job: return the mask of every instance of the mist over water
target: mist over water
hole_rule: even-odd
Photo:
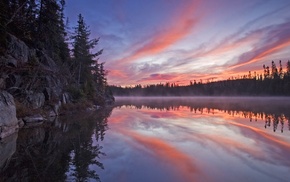
[[[220,109],[228,110],[245,111],[259,112],[272,113],[290,113],[289,109],[290,107],[290,97],[116,97],[116,101],[115,106],[120,106],[124,105],[126,106],[130,105],[138,107],[142,107],[160,108],[177,107],[184,106],[189,108]]]
[[[173,182],[180,181],[184,182],[201,181],[213,182],[220,181],[245,181],[249,182],[264,181],[288,181],[290,177],[290,122],[290,98],[284,97],[263,97],[257,98],[245,97],[117,97],[114,107],[92,113],[79,113],[75,115],[65,116],[41,125],[23,128],[17,135],[0,143],[0,149],[2,160],[0,168],[0,179],[16,181],[67,181],[140,182],[154,181],[163,182]]]
[[[289,114],[289,98],[276,97],[266,98],[237,97],[233,98],[225,97],[160,97],[118,97],[112,114],[108,121],[110,128],[107,132],[104,145],[108,147],[103,163],[110,169],[99,172],[105,181],[159,181],[287,181],[289,177],[290,163],[289,153],[290,149]]]

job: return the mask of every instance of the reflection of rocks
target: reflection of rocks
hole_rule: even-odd
[[[13,134],[0,141],[0,171],[3,171],[8,165],[12,155],[15,153],[16,149],[17,132]]]
[[[50,118],[44,122],[41,126],[30,126],[21,128],[18,133],[17,145],[17,149],[13,156],[10,161],[5,158],[5,162],[6,169],[1,172],[1,181],[67,181],[67,172],[71,170],[70,165],[72,165],[75,169],[73,176],[75,180],[73,181],[87,181],[88,178],[92,178],[99,179],[96,171],[92,171],[89,166],[93,164],[103,167],[101,163],[96,160],[103,154],[101,151],[102,146],[92,146],[92,136],[95,131],[96,140],[98,138],[103,139],[107,128],[107,118],[111,111],[96,111],[94,112],[88,112],[77,115],[72,115],[65,117],[60,117]],[[72,159],[70,154],[74,152],[76,157]]]
[[[16,110],[14,100],[12,96],[8,93],[4,91],[0,92],[0,114],[1,112],[0,119],[0,139],[10,135],[17,131],[18,127],[18,121],[16,117]]]

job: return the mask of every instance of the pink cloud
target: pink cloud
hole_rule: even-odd
[[[197,8],[197,3],[196,1],[192,1],[183,9],[181,14],[176,16],[177,17],[172,17],[172,18],[169,24],[170,24],[166,29],[166,30],[155,34],[146,44],[141,47],[136,49],[137,50],[130,50],[130,55],[122,59],[118,60],[119,63],[128,63],[140,58],[149,56],[157,54],[161,52],[170,46],[182,39],[190,33],[192,32],[192,28],[196,25],[198,21],[196,19],[192,19],[192,15],[193,15]]]
[[[266,27],[260,30],[264,35],[259,44],[256,44],[254,48],[250,51],[246,52],[239,57],[238,62],[234,65],[229,68],[231,69],[235,69],[242,66],[257,62],[267,58],[267,56],[271,55],[280,51],[289,46],[290,46],[290,20],[287,21],[287,22],[280,24],[274,26]]]
[[[127,74],[120,70],[109,70],[109,75],[112,77],[114,77],[121,78],[119,77],[123,78],[127,78],[128,77]]]

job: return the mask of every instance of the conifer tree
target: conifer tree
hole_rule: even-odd
[[[94,48],[97,44],[99,40],[100,39],[89,39],[90,33],[89,29],[84,20],[83,16],[79,13],[77,25],[75,28],[75,31],[73,37],[72,36],[73,42],[73,50],[72,48],[74,63],[73,68],[73,72],[75,72],[78,87],[79,86],[85,86],[90,88],[94,88],[94,83],[92,73],[94,67],[93,66],[95,63],[98,66],[93,59],[98,56],[102,53],[102,49],[96,53],[91,53],[90,50]]]
[[[274,61],[272,61],[272,77],[273,79],[277,79],[278,77],[278,71],[276,65]]]
[[[38,20],[37,38],[39,42],[38,46],[45,49],[53,59],[60,60],[61,56],[63,58],[65,57],[60,55],[65,51],[64,44],[65,41],[64,36],[65,32],[63,24],[62,13],[63,10],[60,5],[59,5],[57,0],[41,0],[40,2],[40,6]]]

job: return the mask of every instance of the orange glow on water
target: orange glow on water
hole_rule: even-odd
[[[137,145],[141,145],[151,152],[158,160],[162,160],[166,162],[170,165],[174,165],[178,172],[183,178],[186,181],[195,180],[194,176],[198,174],[199,175],[201,175],[199,170],[195,164],[192,158],[167,143],[166,142],[156,138],[142,135],[132,131],[124,131],[122,132],[138,143]]]
[[[287,155],[290,151],[289,137],[277,132],[264,128],[265,121],[275,122],[279,119],[279,122],[288,121],[285,115],[267,114],[263,112],[257,112],[245,109],[236,109],[246,104],[236,104],[244,101],[248,104],[252,104],[252,100],[237,98],[234,102],[230,102],[225,98],[211,99],[213,98],[195,98],[189,102],[187,98],[177,103],[178,98],[171,98],[174,102],[162,99],[154,98],[143,100],[137,97],[126,102],[126,98],[120,98],[120,104],[112,114],[108,123],[114,135],[121,139],[122,146],[128,147],[127,151],[135,153],[151,161],[159,161],[160,165],[165,167],[162,169],[167,172],[172,172],[173,176],[177,175],[182,181],[214,181],[217,179],[228,179],[226,181],[232,181],[231,175],[222,175],[228,171],[228,165],[234,166],[242,172],[232,171],[241,176],[249,171],[253,166],[258,168],[253,173],[265,172],[277,166],[286,167],[290,165]],[[215,178],[215,174],[221,174],[221,176]],[[230,106],[235,106],[231,109],[225,109]]]

